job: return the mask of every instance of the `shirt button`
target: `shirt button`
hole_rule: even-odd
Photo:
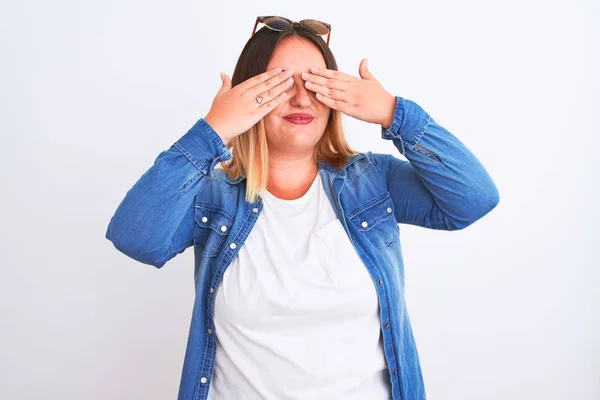
[[[210,293],[213,293],[214,292],[214,288],[212,287],[210,287],[209,291],[210,289]]]
[[[395,368],[392,373],[394,374],[392,375],[397,375],[397,371]]]
[[[227,230],[227,226],[223,225],[224,226],[220,226],[222,227],[220,228],[222,232],[226,232]]]
[[[392,208],[390,207],[389,206],[386,210],[388,214],[391,214],[392,212]]]
[[[207,382],[207,378],[206,377],[202,377],[200,380],[200,382],[204,384],[205,383]]]
[[[380,279],[378,279],[377,283],[379,284],[377,285],[382,285],[382,280]]]
[[[253,213],[258,213],[259,209],[258,211],[258,208],[255,207],[252,209]]]
[[[209,328],[208,330],[208,334],[212,334],[212,329]]]
[[[365,221],[364,220],[361,224],[362,227],[364,228],[368,227],[368,223]]]
[[[389,322],[387,322],[384,324],[384,328],[389,328],[390,325]]]
[[[201,218],[203,219],[201,219],[203,223],[205,223],[209,220],[208,219],[205,215],[204,217]]]
[[[237,247],[236,243],[231,243],[230,246],[231,249],[235,249]]]

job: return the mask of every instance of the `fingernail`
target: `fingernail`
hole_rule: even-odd
[[[304,72],[303,74],[302,72],[302,78],[306,80],[310,79],[310,74]]]
[[[311,68],[311,72],[316,73],[320,72],[319,71],[319,69],[317,68],[313,68],[315,67]]]

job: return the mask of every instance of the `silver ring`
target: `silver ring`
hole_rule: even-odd
[[[256,98],[256,102],[257,104],[261,104],[262,103],[263,97],[261,96],[257,96]]]

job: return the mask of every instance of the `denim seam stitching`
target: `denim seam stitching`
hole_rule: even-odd
[[[184,184],[179,190],[178,192],[179,194],[183,194],[189,186],[195,182],[200,178],[201,174],[199,171],[197,174],[196,174],[186,182]]]
[[[177,149],[181,151],[184,156],[203,174],[207,174],[207,169],[202,167],[202,165],[195,158],[183,145],[178,142],[177,141],[174,145]]]
[[[415,139],[414,143],[409,141],[408,144],[409,144],[409,149],[411,150],[415,149],[414,148],[419,142],[423,136],[429,124],[431,118],[429,115],[425,123],[419,132],[419,133],[416,140]],[[411,143],[412,145],[412,147],[410,147]]]
[[[387,197],[391,196],[389,192],[387,192],[371,200],[367,203],[360,207],[354,210],[348,214],[347,218],[350,219],[354,218],[357,215],[377,204],[384,201],[386,197]]]

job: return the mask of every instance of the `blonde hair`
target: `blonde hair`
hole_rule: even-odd
[[[313,30],[301,24],[294,24],[280,32],[264,27],[248,40],[241,53],[232,76],[233,87],[265,71],[274,52],[279,43],[290,37],[299,37],[307,40],[315,45],[320,51],[324,58],[326,68],[333,70],[338,70],[337,62],[329,47],[322,38]],[[264,123],[262,119],[246,132],[230,140],[227,145],[231,150],[233,156],[231,160],[222,162],[220,166],[229,177],[234,180],[245,178],[247,182],[245,199],[249,202],[256,202],[258,197],[266,191],[268,174],[268,149]],[[314,148],[315,161],[325,162],[336,168],[341,168],[347,161],[349,157],[358,153],[348,145],[343,130],[341,112],[331,109],[327,125],[321,138]]]
[[[258,196],[263,194],[267,186],[268,170],[268,148],[263,118],[257,124],[242,134],[230,140],[227,145],[231,150],[233,156],[232,159],[221,163],[221,167],[233,181],[240,178],[246,178],[246,201],[253,203],[257,201]],[[319,142],[315,145],[314,152],[315,161],[322,161],[339,169],[345,164],[349,157],[359,153],[350,147],[346,140],[343,129],[341,112],[332,109],[324,132]]]

